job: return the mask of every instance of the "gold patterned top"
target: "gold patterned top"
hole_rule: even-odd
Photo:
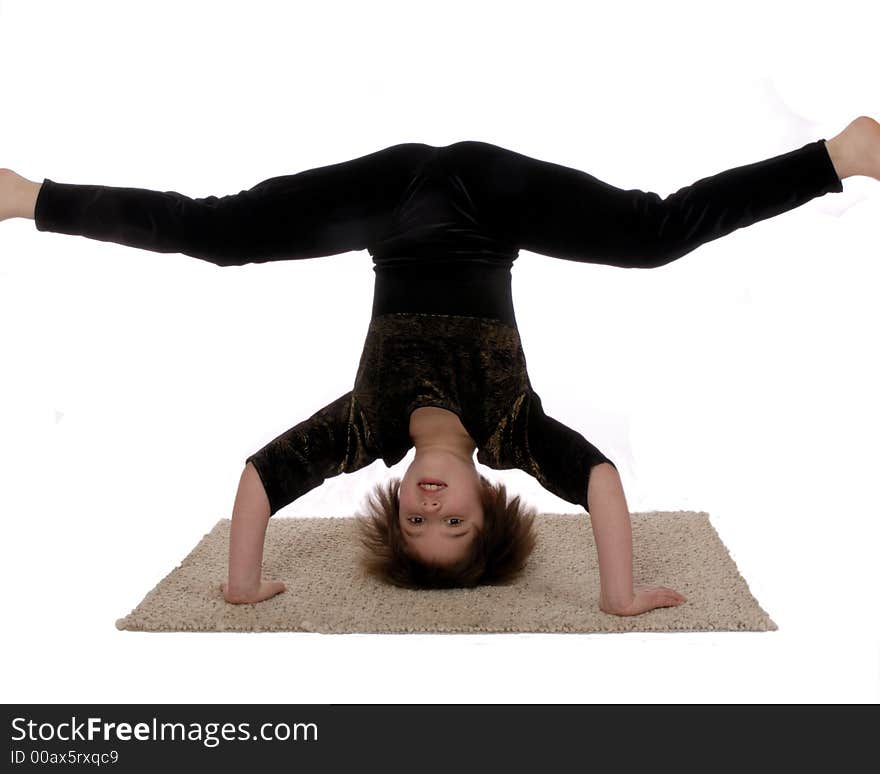
[[[375,279],[372,317],[352,389],[249,456],[261,477],[274,512],[335,474],[355,471],[380,458],[389,466],[399,461],[412,444],[408,435],[409,415],[420,406],[437,406],[455,412],[478,446],[477,460],[491,468],[521,468],[559,497],[585,507],[590,466],[610,460],[580,434],[546,415],[529,379],[513,309],[510,270],[521,249],[566,260],[640,269],[663,266],[726,234],[798,207],[814,198],[843,188],[823,140],[815,140],[791,151],[704,178],[663,198],[654,192],[614,187],[581,170],[534,158],[497,145],[471,140],[440,147],[404,142],[347,161],[270,178],[235,194],[194,198],[175,192],[44,180],[35,203],[35,228],[114,242],[156,252],[178,252],[222,266],[317,257],[367,249],[374,260]]]
[[[454,412],[477,445],[477,461],[493,469],[518,468],[535,477],[541,485],[563,499],[587,508],[586,488],[590,467],[611,460],[579,433],[547,415],[529,379],[526,360],[517,328],[498,320],[457,315],[394,313],[374,317],[370,322],[353,389],[276,438],[248,458],[262,476],[273,513],[333,475],[353,472],[381,458],[388,468],[400,461],[413,445],[409,432],[409,417],[416,408],[433,405]]]

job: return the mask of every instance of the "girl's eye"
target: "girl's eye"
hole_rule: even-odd
[[[458,526],[461,522],[461,517],[448,517],[448,520],[452,522],[451,526]],[[414,517],[409,517],[408,521],[413,524],[420,524],[423,517],[417,516],[412,516]],[[419,521],[413,521],[417,519]]]

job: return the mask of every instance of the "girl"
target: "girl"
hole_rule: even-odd
[[[473,459],[495,469],[522,468],[550,492],[589,511],[598,553],[601,610],[615,615],[633,615],[686,601],[673,588],[633,585],[631,523],[616,465],[582,435],[547,415],[530,383],[512,304],[510,267],[521,249],[575,261],[643,269],[661,266],[735,230],[790,210],[825,193],[842,191],[842,179],[855,174],[880,178],[880,123],[861,115],[831,140],[820,139],[783,154],[705,178],[663,199],[655,193],[615,188],[582,171],[535,159],[486,142],[462,141],[441,148],[419,143],[398,144],[352,160],[269,179],[237,194],[192,199],[177,192],[28,180],[8,169],[0,171],[0,217],[34,218],[37,230],[77,235],[163,253],[180,253],[223,266],[315,257],[368,248],[374,262],[375,280],[372,315],[352,389],[247,457],[233,506],[227,582],[220,587],[228,603],[259,603],[286,589],[282,582],[262,579],[261,566],[267,521],[274,513],[332,476],[357,470],[380,458],[390,467],[415,446],[415,458],[403,476],[375,489],[369,500],[369,517],[359,521],[367,571],[397,585],[426,588],[509,581],[521,571],[534,544],[533,511],[479,474]]]

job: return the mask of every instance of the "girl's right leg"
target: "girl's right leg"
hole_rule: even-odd
[[[861,175],[880,180],[880,123],[867,116],[860,116],[854,120],[840,133],[826,142],[826,147],[839,178],[842,180],[847,177]]]
[[[816,140],[794,150],[707,176],[663,198],[655,192],[615,187],[581,170],[530,157],[501,147],[470,141],[460,150],[473,186],[480,192],[484,207],[512,245],[532,252],[568,260],[630,268],[654,268],[670,263],[708,242],[758,222],[782,214],[826,193],[843,191],[842,177],[861,174],[880,179],[880,123],[867,116],[860,116],[832,140]]]

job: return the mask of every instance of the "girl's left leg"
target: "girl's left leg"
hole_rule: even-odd
[[[11,218],[17,217],[33,219],[36,200],[41,184],[27,179],[10,169],[0,169],[0,221]]]
[[[353,159],[267,179],[246,190],[223,196],[190,197],[177,192],[132,187],[63,183],[46,178],[40,183],[30,181],[9,170],[0,170],[0,216],[33,218],[37,230],[81,236],[161,253],[180,253],[222,266],[327,256],[367,248],[411,176],[413,167],[431,148],[420,143],[400,143]]]

